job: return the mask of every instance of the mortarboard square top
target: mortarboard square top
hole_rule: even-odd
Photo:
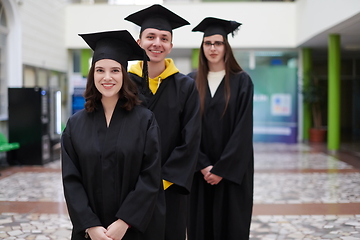
[[[238,31],[240,25],[242,25],[242,24],[235,21],[230,21],[212,17],[208,17],[204,19],[191,31],[196,32],[202,32],[204,33],[204,37],[211,36],[216,34],[220,34],[226,38],[229,33],[232,33],[232,36],[234,36],[234,32]]]
[[[102,59],[110,59],[114,60],[118,62],[126,68],[129,60],[149,60],[145,52],[137,43],[131,35],[127,30],[119,30],[115,31],[111,31],[83,34],[79,34],[94,52],[93,55],[92,64]]]
[[[189,25],[190,23],[181,17],[164,7],[158,4],[155,4],[151,6],[129,15],[124,19],[131,22],[132,22],[141,27],[140,33],[141,32],[148,28],[155,28],[155,29],[168,31],[172,33],[172,30],[180,27],[185,25]]]

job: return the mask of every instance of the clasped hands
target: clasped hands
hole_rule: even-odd
[[[96,226],[88,229],[88,235],[90,236],[91,240],[121,240],[129,227],[127,223],[120,219],[117,220],[110,225],[109,225],[107,229],[101,226]]]
[[[212,165],[209,166],[201,170],[201,172],[204,176],[204,180],[209,184],[213,185],[217,185],[222,179],[223,178],[210,172],[213,167]]]

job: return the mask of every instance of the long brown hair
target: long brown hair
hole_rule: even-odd
[[[225,53],[224,57],[225,67],[225,89],[224,87],[225,95],[225,100],[226,102],[223,114],[224,115],[228,106],[230,98],[230,75],[238,73],[243,70],[238,63],[235,58],[231,47],[226,37],[222,37],[224,38]],[[199,53],[199,61],[197,74],[196,79],[196,83],[200,98],[200,106],[201,114],[204,114],[205,99],[207,83],[207,78],[209,70],[208,62],[205,56],[203,48],[203,43],[202,41]]]
[[[123,77],[123,83],[121,88],[119,92],[119,99],[125,99],[124,103],[121,107],[129,111],[136,105],[139,105],[141,102],[138,97],[138,92],[136,84],[132,81],[131,81],[125,68],[121,65],[121,69]],[[98,104],[102,97],[102,95],[95,86],[94,80],[95,62],[91,67],[88,74],[86,88],[84,93],[85,103],[84,107],[87,112],[92,112],[96,109]]]

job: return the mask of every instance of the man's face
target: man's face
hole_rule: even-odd
[[[171,51],[173,46],[172,41],[172,36],[170,32],[168,31],[160,30],[152,28],[146,28],[141,34],[141,38],[137,40],[139,46],[143,48],[146,52],[151,62],[160,62],[164,61],[164,60]]]

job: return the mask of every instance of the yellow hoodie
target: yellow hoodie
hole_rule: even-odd
[[[165,59],[165,70],[158,76],[154,78],[149,78],[149,87],[153,94],[155,94],[163,79],[165,79],[170,76],[180,71],[176,68],[176,67],[173,60],[169,58]],[[129,72],[137,75],[141,77],[142,77],[142,61],[140,61],[130,67]]]
[[[165,79],[170,76],[180,71],[176,68],[176,67],[173,60],[169,58],[165,59],[165,70],[158,76],[154,78],[149,78],[149,87],[153,94],[155,94],[163,79]],[[139,61],[135,64],[130,66],[129,72],[137,75],[141,77],[142,77],[142,61]],[[164,190],[165,190],[173,184],[173,183],[166,180],[163,180],[163,186]]]

